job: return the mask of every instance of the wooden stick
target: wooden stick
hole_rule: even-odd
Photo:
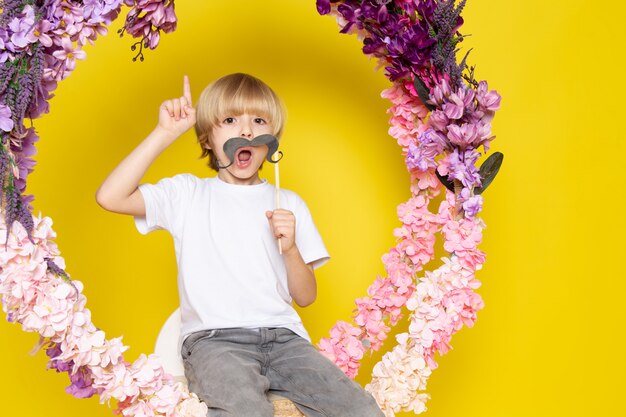
[[[274,162],[275,172],[275,179],[276,199],[276,209],[280,208],[280,182],[279,169],[278,162],[276,162],[275,164]],[[278,241],[278,246],[279,252],[282,256],[282,246],[281,241],[279,236]],[[274,160],[278,160],[279,156],[278,152],[276,152],[273,157]]]

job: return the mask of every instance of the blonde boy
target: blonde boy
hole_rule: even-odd
[[[209,406],[209,416],[269,417],[274,414],[266,395],[269,390],[290,399],[307,417],[382,416],[373,398],[314,348],[291,301],[304,308],[316,299],[315,269],[330,259],[304,200],[291,191],[281,190],[281,209],[275,209],[275,190],[258,172],[268,155],[268,145],[254,146],[253,139],[265,135],[281,136],[285,117],[283,108],[276,94],[264,82],[245,74],[232,74],[215,81],[202,92],[196,110],[192,105],[189,81],[185,76],[183,97],[165,101],[160,107],[158,125],[142,143],[112,171],[97,192],[96,199],[104,209],[133,216],[141,234],[164,228],[173,236],[178,266],[178,282],[182,320],[181,351],[190,388]],[[139,184],[148,167],[174,141],[194,125],[203,156],[209,156],[209,166],[218,172],[216,177],[204,178],[183,174],[161,180],[156,184]],[[232,138],[246,138],[233,154],[231,161],[223,145]],[[277,238],[282,246],[282,254],[278,251]]]

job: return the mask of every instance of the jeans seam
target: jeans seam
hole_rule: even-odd
[[[295,390],[290,390],[293,392],[297,392],[301,395],[309,398],[317,405],[319,402],[312,396],[308,394],[303,393],[299,388],[297,384],[288,376],[284,375],[275,368],[272,366],[268,366],[268,368],[273,370],[274,371],[280,376],[285,379],[289,381],[292,386],[292,387],[296,387],[299,389]],[[327,417],[330,417],[324,410],[320,409],[316,411],[318,411],[322,414]]]

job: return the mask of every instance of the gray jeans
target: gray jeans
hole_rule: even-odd
[[[384,417],[371,395],[362,389],[360,385],[348,377],[333,363],[317,351],[313,345],[287,328],[263,328],[256,330],[235,328],[210,330],[193,333],[185,339],[182,349],[186,377],[191,391],[209,406],[209,416],[266,417],[273,416],[273,406],[266,396],[269,391],[291,400],[306,417]]]

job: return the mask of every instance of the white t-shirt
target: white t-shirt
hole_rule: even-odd
[[[265,181],[256,185],[236,185],[227,183],[217,178],[198,178],[190,174],[183,174],[161,180],[156,184],[142,184],[139,188],[145,201],[146,217],[135,217],[136,228],[143,234],[163,228],[173,236],[178,269],[178,283],[182,321],[180,343],[188,334],[205,329],[232,328],[284,327],[309,340],[310,339],[292,303],[288,288],[286,269],[275,238],[271,232],[265,211],[275,209],[276,193],[275,187]],[[318,268],[330,258],[305,203],[296,193],[280,189],[280,207],[294,212],[296,220],[296,244],[305,262]]]

